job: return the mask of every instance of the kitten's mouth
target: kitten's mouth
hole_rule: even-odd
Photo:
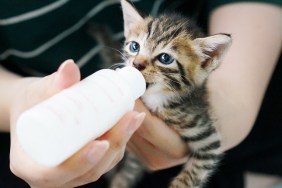
[[[154,84],[152,83],[146,82],[146,89],[147,89]]]
[[[146,89],[148,89],[148,88],[150,84],[151,83],[146,82]]]

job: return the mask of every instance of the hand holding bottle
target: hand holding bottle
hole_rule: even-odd
[[[119,160],[122,157],[126,143],[133,133],[140,125],[145,115],[135,112],[129,112],[110,130],[98,140],[90,142],[69,159],[57,167],[48,167],[42,166],[33,161],[22,149],[18,141],[15,129],[16,122],[18,117],[22,112],[64,89],[80,81],[80,77],[79,70],[72,61],[66,61],[57,72],[43,78],[22,78],[18,85],[19,92],[10,110],[11,128],[11,147],[10,164],[12,172],[27,182],[33,187],[73,187],[91,182],[96,180],[115,165]]]

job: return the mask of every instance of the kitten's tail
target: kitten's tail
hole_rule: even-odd
[[[128,153],[125,157],[125,159],[121,169],[114,175],[112,181],[111,179],[110,188],[131,188],[135,186],[142,178],[144,174],[145,170],[145,168],[141,162],[136,158],[133,156],[129,154]]]

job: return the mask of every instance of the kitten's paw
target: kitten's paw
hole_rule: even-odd
[[[175,178],[174,178],[169,187],[170,188],[200,188],[200,187],[196,185],[197,186],[193,185],[193,182],[189,176],[180,174],[181,175],[179,175]]]

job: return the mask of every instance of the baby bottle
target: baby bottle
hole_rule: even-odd
[[[17,122],[16,129],[17,135],[20,143],[25,152],[35,161],[46,166],[53,167],[58,165],[71,156],[90,141],[95,139],[103,134],[119,121],[124,114],[134,108],[135,100],[141,96],[145,91],[146,86],[145,81],[141,73],[135,68],[127,66],[118,70],[104,69],[98,71],[84,79],[80,82],[66,89],[37,105],[27,110],[21,114]]]

